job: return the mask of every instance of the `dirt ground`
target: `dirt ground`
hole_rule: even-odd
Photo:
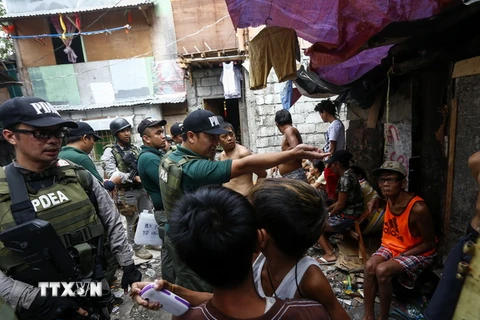
[[[171,319],[171,314],[161,309],[157,310],[149,310],[141,306],[139,306],[131,299],[129,295],[124,295],[119,280],[117,280],[112,290],[115,296],[123,298],[123,303],[120,305],[114,308],[111,314],[112,320],[147,319],[164,320]],[[142,281],[152,281],[161,278],[161,267],[160,252],[155,250],[148,250],[154,255],[153,259],[145,260],[135,257],[135,263],[142,273]],[[116,277],[121,280],[122,271],[118,270]]]
[[[340,253],[336,265],[322,266],[322,269],[330,283],[335,294],[342,305],[353,320],[359,320],[363,318],[363,264],[361,260],[358,256],[358,247],[356,243],[348,239],[337,240]],[[404,319],[401,315],[407,315],[412,319],[419,315],[424,309],[426,302],[433,291],[435,285],[431,280],[427,279],[416,289],[406,292],[398,291],[392,303],[391,310],[396,312],[398,316],[393,316],[389,319]],[[146,309],[137,305],[128,295],[123,295],[123,291],[120,287],[118,279],[116,284],[112,289],[113,293],[118,297],[123,297],[123,303],[115,308],[112,312],[112,319],[148,319],[163,320],[172,319],[170,314],[161,309],[156,311]],[[152,281],[161,277],[161,268],[160,251],[148,250],[155,256],[150,260],[144,260],[135,258],[135,262],[139,269],[143,273],[142,281]],[[371,253],[378,248],[378,240],[373,240],[366,244],[368,253]],[[319,256],[321,253],[312,249],[308,253],[313,256]],[[116,276],[121,280],[122,273],[119,269]],[[375,308],[377,313],[379,310],[379,301],[377,297],[377,302]],[[351,289],[348,291],[348,278],[350,278],[350,283]]]

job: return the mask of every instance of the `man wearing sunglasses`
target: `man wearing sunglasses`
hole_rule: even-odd
[[[0,168],[0,229],[2,233],[35,221],[47,222],[55,229],[54,237],[58,237],[65,248],[74,260],[75,280],[65,279],[61,281],[75,281],[88,279],[105,283],[105,293],[109,293],[98,257],[101,256],[102,240],[106,232],[112,252],[123,269],[122,287],[128,290],[128,285],[141,279],[141,274],[136,268],[133,262],[133,251],[127,241],[121,220],[112,198],[97,179],[84,169],[65,160],[58,159],[62,139],[65,135],[65,127],[78,128],[77,123],[62,118],[51,104],[41,99],[33,97],[19,97],[8,100],[0,106],[0,119],[3,128],[2,133],[6,140],[15,147],[16,157],[11,166]],[[61,268],[52,262],[41,264],[45,271],[31,267],[36,261],[24,257],[34,255],[37,260],[54,261],[53,256],[59,252],[44,249],[39,252],[22,253],[10,250],[4,242],[0,243],[0,297],[16,309],[19,319],[73,319],[77,313],[86,317],[87,311],[95,313],[85,301],[76,298],[58,297],[43,293],[38,282],[59,281],[49,279],[50,276],[61,276],[53,271]],[[9,191],[12,186],[15,190],[24,191],[27,199],[20,203],[27,207],[23,212],[12,205],[17,194]],[[40,243],[46,239],[40,238],[28,241]],[[54,238],[47,247],[58,240]],[[26,238],[34,235],[25,233]],[[30,248],[29,244],[25,239],[25,245]],[[19,223],[20,217],[25,223]],[[101,306],[103,311],[108,306]],[[6,179],[6,171],[10,175]]]
[[[366,263],[364,284],[365,302],[365,320],[374,320],[374,304],[377,291],[380,297],[380,319],[388,319],[392,296],[392,279],[396,278],[400,284],[408,289],[412,289],[419,274],[424,270],[432,265],[436,250],[436,238],[431,214],[423,199],[410,192],[405,191],[407,173],[405,168],[401,163],[394,161],[387,161],[378,169],[374,170],[372,174],[378,176],[378,184],[381,191],[386,200],[386,206],[381,246]]]

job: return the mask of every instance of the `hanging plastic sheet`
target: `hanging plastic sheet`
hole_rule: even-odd
[[[295,29],[298,36],[314,44],[305,53],[311,57],[311,67],[315,70],[322,67],[339,64],[358,54],[366,42],[370,38],[392,22],[414,20],[431,17],[456,0],[389,0],[322,0],[314,1],[292,0],[276,0],[272,1],[258,0],[226,0],[231,19],[236,28],[256,27],[265,24],[266,17],[271,17],[270,25]],[[349,73],[357,74],[356,79],[369,70],[363,66],[354,71],[352,67]],[[385,52],[380,50],[382,52],[372,51],[372,53],[378,54],[377,60],[378,64]]]
[[[332,94],[338,94],[343,92],[347,90],[348,88],[343,87],[335,85],[319,78],[317,74],[310,70],[306,70],[304,66],[300,66],[302,67],[297,71],[297,78],[294,82],[299,91],[304,95],[313,98],[324,98],[332,96]]]

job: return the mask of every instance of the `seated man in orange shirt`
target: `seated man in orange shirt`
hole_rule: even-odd
[[[436,249],[436,239],[431,214],[423,199],[404,190],[406,183],[406,171],[403,165],[394,161],[386,161],[380,168],[373,171],[372,173],[379,176],[378,184],[384,197],[386,197],[386,207],[381,247],[377,250],[367,262],[365,268],[364,290],[365,296],[365,320],[374,320],[374,305],[377,288],[380,296],[380,320],[387,320],[392,297],[392,278],[397,276],[400,283],[407,288],[412,288],[419,274],[433,263]]]

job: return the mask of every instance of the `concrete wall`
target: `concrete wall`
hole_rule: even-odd
[[[253,91],[248,89],[248,72],[243,70],[245,93],[239,101],[240,125],[242,134],[243,144],[255,153],[263,153],[279,151],[281,146],[282,136],[276,127],[274,121],[275,112],[282,109],[280,94],[285,84],[279,83],[273,70],[269,77],[267,88]],[[294,126],[298,128],[305,143],[321,147],[325,145],[324,134],[329,124],[323,122],[318,113],[313,111],[315,106],[322,99],[313,99],[306,97],[301,97],[289,111],[291,112]],[[204,109],[204,99],[223,98],[223,87],[219,79],[221,72],[221,68],[192,70],[193,85],[187,81],[188,113],[200,108]],[[339,115],[347,130],[349,121],[346,121],[346,111],[343,107]]]
[[[269,75],[266,88],[261,90],[250,90],[246,89],[246,116],[250,133],[250,142],[248,146],[254,153],[263,153],[280,151],[282,135],[276,127],[274,122],[275,112],[282,109],[280,94],[286,83],[279,83],[273,70]],[[314,112],[315,105],[323,99],[313,99],[302,96],[289,110],[292,116],[293,126],[297,127],[301,135],[304,142],[310,144],[323,148],[325,144],[325,134],[328,124],[323,122],[319,116],[318,112]],[[340,118],[343,122],[346,130],[348,128],[348,122],[346,119],[346,110],[342,107],[340,114]],[[248,73],[246,73],[246,82],[248,87]]]
[[[192,82],[187,80],[187,90],[188,112],[191,112],[200,108],[204,109],[203,99],[223,98],[223,87],[219,79],[223,68],[198,69],[192,70]]]
[[[449,142],[455,144],[454,181],[451,218],[450,218],[448,239],[447,243],[455,243],[459,237],[464,234],[467,226],[475,214],[475,205],[479,190],[478,186],[471,174],[470,170],[467,165],[468,158],[474,153],[480,150],[480,128],[478,124],[478,120],[480,116],[480,101],[478,98],[478,93],[480,89],[480,75],[473,75],[455,79],[455,97],[458,101],[458,108],[456,140]]]
[[[372,109],[362,109],[353,105],[349,107],[347,118],[350,120],[350,127],[347,131],[347,145],[357,161],[357,164],[369,172],[378,167],[386,160],[400,161],[408,171],[409,164],[409,160],[412,156],[412,104],[411,81],[407,79],[395,78],[392,82],[388,109],[385,95],[386,87],[379,90],[380,100],[381,105],[376,127],[368,129],[366,125],[368,116]]]

